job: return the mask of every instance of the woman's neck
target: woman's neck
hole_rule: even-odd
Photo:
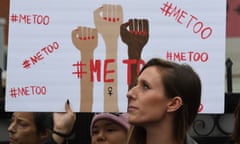
[[[183,140],[182,142],[177,142],[174,136],[173,119],[169,118],[166,119],[161,121],[161,122],[149,124],[150,125],[145,126],[146,130],[146,144],[183,144]]]

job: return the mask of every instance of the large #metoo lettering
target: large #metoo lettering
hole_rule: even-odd
[[[95,60],[95,62],[92,58],[91,60],[87,61],[84,63],[81,61],[76,63],[72,65],[76,69],[72,74],[76,75],[78,79],[82,79],[90,75],[90,79],[86,79],[89,81],[94,82],[94,73],[96,73],[98,82],[102,80],[101,77],[101,60]],[[115,59],[106,59],[105,61],[104,59],[103,76],[103,82],[108,83],[115,82],[115,77],[111,75],[115,74],[116,70],[111,66],[115,64]],[[86,71],[82,70],[85,69]]]
[[[76,67],[74,72],[72,72],[73,75],[77,75],[78,80],[79,79],[81,79],[87,74],[84,70],[83,72],[83,67],[86,69],[90,69],[90,80],[91,82],[98,81],[98,82],[102,81],[102,75],[103,77],[103,82],[110,83],[110,82],[114,82],[115,80],[113,76],[110,76],[116,72],[114,69],[109,68],[116,61],[113,59],[107,59],[102,62],[101,60],[99,59],[95,60],[91,59],[89,62],[85,63],[84,63],[81,61],[76,63],[71,66]],[[127,71],[126,69],[127,75],[127,84],[129,85],[131,82],[133,76],[132,73],[132,65],[136,65],[137,73],[137,74],[140,72],[141,68],[145,63],[145,61],[141,59],[140,60],[136,59],[125,59],[121,61],[123,62],[122,63],[127,65]],[[104,67],[103,68],[103,76],[101,72],[102,64],[103,63]],[[95,81],[94,74],[96,74],[96,79]],[[90,65],[89,66],[89,67],[86,66]]]

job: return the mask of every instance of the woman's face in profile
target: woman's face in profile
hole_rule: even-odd
[[[130,123],[135,124],[139,124],[143,126],[145,126],[143,124],[160,121],[165,115],[167,110],[168,102],[169,104],[170,99],[165,96],[165,92],[163,83],[162,82],[162,78],[163,74],[161,69],[159,69],[155,66],[150,66],[145,69],[138,77],[136,86],[134,87],[130,90],[129,91],[127,95],[128,101],[128,118]]]
[[[96,121],[93,127],[92,132],[92,144],[99,144],[97,143],[106,144],[121,144],[126,143],[127,139],[127,130],[123,128],[123,127],[116,123],[110,120],[100,120]]]
[[[38,144],[41,142],[40,139],[40,134],[37,133],[37,131],[36,126],[34,122],[33,113],[29,112],[16,112],[12,114],[11,122],[8,128],[9,136],[9,144]]]

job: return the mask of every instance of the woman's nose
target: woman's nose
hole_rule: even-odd
[[[13,122],[11,122],[8,128],[8,132],[14,133],[15,131],[16,133],[15,124],[14,122]]]
[[[105,134],[103,130],[102,130],[98,133],[97,137],[97,141],[106,141],[106,137]]]
[[[136,87],[132,87],[127,93],[127,97],[128,99],[135,98],[135,94],[136,96],[135,91]]]

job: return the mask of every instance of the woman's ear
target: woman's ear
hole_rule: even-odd
[[[182,98],[180,96],[176,96],[170,100],[168,104],[167,112],[174,112],[178,110],[183,104]]]

